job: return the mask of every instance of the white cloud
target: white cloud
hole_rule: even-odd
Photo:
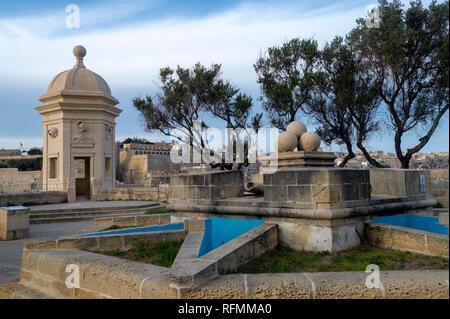
[[[365,16],[367,3],[355,2],[351,4],[340,3],[312,10],[299,3],[278,5],[274,2],[245,4],[223,12],[198,18],[173,17],[123,24],[115,23],[109,27],[100,24],[118,21],[138,13],[143,3],[131,6],[126,2],[113,7],[93,7],[81,12],[81,29],[67,32],[64,21],[65,12],[49,13],[44,15],[0,20],[0,86],[22,86],[25,91],[27,86],[42,87],[42,95],[52,78],[61,71],[72,67],[74,60],[71,50],[77,44],[85,45],[88,52],[85,61],[86,66],[103,76],[109,83],[112,91],[149,93],[157,88],[159,67],[181,65],[188,68],[198,61],[206,65],[213,63],[222,63],[224,77],[248,92],[259,93],[253,65],[258,55],[268,47],[279,44],[294,37],[314,37],[322,45],[337,35],[343,35],[353,28],[358,17]],[[122,114],[118,122],[118,134],[142,136],[143,130],[140,124],[130,128],[129,121],[125,121],[127,127],[121,127],[121,118],[130,118],[135,115]],[[2,132],[0,124],[0,147],[15,147],[17,139],[3,139],[1,135],[11,135]],[[41,139],[29,138],[30,145],[42,145]],[[131,96],[121,99],[124,109],[130,102]],[[21,115],[17,114],[18,124]],[[35,105],[36,98],[30,104]]]
[[[252,66],[258,54],[267,47],[297,36],[309,37],[313,36],[322,44],[337,34],[343,34],[351,29],[356,18],[364,15],[364,6],[349,10],[344,7],[333,6],[316,11],[305,12],[300,6],[287,6],[282,8],[266,5],[249,4],[220,14],[189,20],[171,19],[156,21],[149,21],[83,33],[82,26],[77,35],[62,37],[51,37],[40,31],[46,29],[54,31],[58,28],[64,28],[64,22],[57,16],[50,15],[41,20],[35,17],[0,21],[0,59],[9,67],[0,69],[0,79],[10,79],[17,81],[24,77],[29,81],[46,85],[58,72],[71,67],[74,62],[71,50],[74,45],[82,43],[87,49],[86,65],[103,76],[111,85],[113,92],[115,86],[126,87],[150,87],[156,81],[159,68],[168,65],[177,65],[190,66],[199,61],[205,64],[216,62],[223,63],[224,75],[235,83],[256,87],[254,70]]]

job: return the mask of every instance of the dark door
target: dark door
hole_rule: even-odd
[[[89,198],[90,196],[90,157],[75,157],[75,169],[77,169],[76,182],[76,197],[81,196]]]

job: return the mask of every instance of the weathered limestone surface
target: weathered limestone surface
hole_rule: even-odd
[[[448,257],[449,255],[449,237],[447,236],[428,232],[401,227],[378,223],[372,222],[365,224],[365,238],[368,243],[376,247],[380,247],[394,249],[403,251],[407,251],[429,255]]]
[[[305,151],[300,151],[296,152],[288,152],[272,154],[265,156],[261,157],[262,165],[262,170],[263,172],[269,168],[277,167],[277,169],[292,168],[319,167],[331,167],[335,166],[336,155],[331,152]]]
[[[211,199],[209,200],[230,198],[243,196],[244,192],[243,173],[240,171],[214,171],[195,174],[188,174],[176,176],[172,176],[170,180],[170,185],[169,202],[185,199]]]
[[[157,242],[168,240],[184,240],[187,234],[187,230],[170,230],[166,231],[160,231],[140,233],[134,233],[131,235],[126,235],[122,234],[98,236],[72,237],[63,237],[56,239],[43,239],[31,241],[25,241],[23,244],[23,248],[29,250],[48,250],[79,249],[93,251],[105,251],[117,249],[127,250],[132,248],[132,247],[135,242],[145,240]]]
[[[273,174],[264,174],[264,199],[267,201],[282,201],[303,202],[326,203],[335,203],[354,200],[366,200],[370,199],[370,191],[369,172],[366,170],[352,169],[326,168],[305,168],[301,169],[283,169],[279,170]]]
[[[185,291],[182,298],[215,298],[242,299],[246,298],[255,299],[281,298],[286,299],[401,299],[409,298],[444,299],[449,298],[448,277],[448,270],[436,270],[432,271],[382,271],[380,279],[384,289],[366,288],[365,283],[367,272],[344,272],[310,273],[257,274],[233,274],[221,276],[196,289]]]
[[[402,196],[423,195],[430,197],[432,192],[430,174],[430,170],[391,169],[381,168],[370,168],[370,181],[372,188],[372,195]],[[420,187],[420,175],[423,175],[424,181],[423,188]]]
[[[170,224],[171,219],[169,213],[165,214],[147,214],[130,216],[108,217],[96,218],[94,221],[95,225],[102,226],[114,225],[121,226],[126,226],[149,225],[159,225]]]
[[[233,299],[254,298],[258,299],[263,298],[327,299],[386,298],[420,298],[433,299],[449,297],[448,278],[448,270],[412,271],[381,271],[380,278],[383,289],[368,289],[365,284],[367,273],[358,272],[298,273],[268,274],[239,274],[221,275],[195,288],[185,289],[177,291],[169,286],[168,273],[169,269],[162,267],[76,250],[49,251],[33,250],[24,250],[21,282],[16,281],[0,286],[0,298],[137,298],[222,298]],[[80,270],[80,288],[67,288],[65,282],[68,275],[65,268],[70,264],[77,264]]]
[[[443,225],[449,226],[449,213],[447,212],[445,213],[439,213],[438,217],[439,219],[439,223]]]
[[[86,49],[81,46],[76,46],[73,51],[76,58],[76,62],[73,68],[57,74],[50,83],[46,93],[38,98],[43,104],[35,108],[42,117],[43,135],[43,149],[42,182],[44,190],[69,190],[69,202],[73,201],[75,196],[87,196],[94,201],[98,191],[114,187],[116,173],[114,168],[117,160],[115,149],[115,118],[123,111],[115,106],[120,102],[112,96],[109,86],[103,78],[85,67],[83,60],[86,54]],[[75,194],[72,186],[67,189],[68,180],[75,179]]]
[[[56,250],[52,251],[30,250],[24,250],[21,277],[21,283],[46,294],[59,298],[95,299],[100,298],[175,298],[175,292],[169,288],[167,280],[167,268],[144,263],[130,261],[113,257],[77,250]],[[80,288],[67,288],[66,279],[71,272],[66,272],[67,265],[77,265],[80,271]]]
[[[249,262],[249,261],[274,248],[278,244],[277,226],[272,224],[263,224],[206,254],[197,258],[203,237],[203,232],[199,230],[195,231],[190,231],[176,258],[168,276],[172,287],[177,290],[181,297],[185,291],[198,286],[220,275],[230,271],[236,271],[238,267]]]
[[[67,192],[59,191],[47,191],[43,192],[28,192],[8,194],[0,194],[0,206],[13,206],[33,204],[54,204],[63,203],[67,201]]]
[[[21,206],[12,206],[10,207],[0,207],[0,240],[13,240],[27,238],[29,234],[29,209],[25,207]]]
[[[126,201],[132,200],[145,201],[150,201],[167,202],[169,193],[169,185],[161,185],[158,187],[118,187],[105,190],[97,194],[97,200],[104,200],[115,201],[119,200]]]

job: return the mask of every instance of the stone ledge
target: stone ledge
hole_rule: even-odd
[[[63,237],[56,239],[43,239],[31,241],[25,241],[22,245],[25,250],[40,250],[44,249],[51,250],[65,250],[78,249],[94,251],[102,251],[107,250],[122,249],[126,250],[131,248],[134,242],[141,240],[164,241],[170,239],[177,239],[184,240],[187,234],[187,230],[167,230],[163,231],[159,231],[142,233],[108,235],[99,236],[71,237]]]
[[[175,298],[175,293],[169,287],[167,280],[168,268],[144,263],[131,261],[109,256],[101,255],[78,250],[61,250],[45,251],[35,250],[33,251],[24,251],[21,278],[21,283],[49,295],[60,298],[75,298],[79,299],[106,298]],[[80,288],[67,289],[65,282],[68,275],[65,270],[68,264],[78,265],[80,272]]]
[[[125,226],[130,226],[145,225],[143,226],[152,225],[159,225],[170,224],[170,212],[165,214],[144,214],[128,216],[110,217],[103,217],[95,218],[94,221],[95,225],[99,225],[106,226],[110,225]]]
[[[444,235],[418,230],[396,226],[373,222],[367,222],[365,225],[365,238],[368,242],[370,244],[376,247],[380,247],[403,251],[408,251],[428,255],[445,257],[449,258],[449,237]]]
[[[356,299],[449,299],[448,276],[448,270],[429,270],[427,271],[382,271],[380,278],[384,290],[366,288],[365,283],[368,274],[364,272],[285,273],[261,274],[236,274],[220,276],[204,285],[195,289],[191,289],[184,292],[183,298],[220,299]]]
[[[408,200],[408,197],[398,201],[392,201],[391,199],[371,201],[360,201],[358,206],[353,203],[349,202],[348,207],[340,206],[343,208],[327,208],[315,209],[314,205],[309,208],[293,208],[289,207],[288,203],[276,202],[279,207],[275,207],[274,203],[263,201],[264,204],[252,205],[250,201],[244,206],[245,202],[237,202],[236,206],[230,199],[229,205],[221,205],[222,201],[205,201],[201,204],[193,204],[189,201],[179,200],[167,206],[172,212],[172,216],[176,216],[178,212],[195,212],[214,215],[239,215],[252,216],[256,218],[269,217],[303,218],[307,219],[326,220],[341,219],[372,215],[377,214],[386,214],[394,212],[402,212],[409,210],[425,209],[430,207],[435,204],[435,199]]]
[[[181,248],[172,267],[168,276],[172,287],[177,290],[179,294],[194,287],[197,287],[221,274],[231,271],[234,271],[240,266],[259,256],[277,245],[278,241],[277,225],[271,224],[263,224],[198,258],[197,255],[201,245],[203,236],[203,232],[195,232],[188,235],[185,242]]]

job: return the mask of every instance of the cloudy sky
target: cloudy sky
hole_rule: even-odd
[[[85,64],[88,68],[100,74],[109,84],[113,94],[120,102],[119,107],[124,111],[117,120],[116,138],[120,140],[130,136],[138,136],[157,141],[165,138],[157,133],[150,134],[144,131],[142,121],[131,105],[132,97],[156,93],[159,67],[180,65],[189,68],[198,61],[205,65],[222,62],[223,77],[254,97],[256,104],[255,111],[260,111],[261,106],[257,100],[260,95],[253,64],[260,53],[270,46],[278,45],[294,37],[315,37],[321,46],[336,35],[344,35],[354,27],[356,18],[366,16],[366,6],[377,2],[373,0],[334,1],[330,0],[281,1],[200,0],[65,1],[0,0],[0,148],[18,148],[21,141],[26,149],[33,146],[42,146],[41,118],[33,108],[41,103],[36,99],[46,92],[47,86],[56,74],[73,66],[74,60],[72,48],[79,43],[87,48]],[[448,151],[449,129],[448,113],[423,152]],[[367,142],[367,148],[394,151],[392,135],[386,128]],[[66,28],[66,6],[73,3],[80,8],[80,28]],[[404,142],[405,147],[411,146],[417,139],[418,132],[410,135]],[[309,130],[313,130],[313,124],[301,113],[298,118],[309,125]],[[209,120],[210,125],[224,127],[219,121]],[[333,146],[324,150],[342,150],[338,147]]]

